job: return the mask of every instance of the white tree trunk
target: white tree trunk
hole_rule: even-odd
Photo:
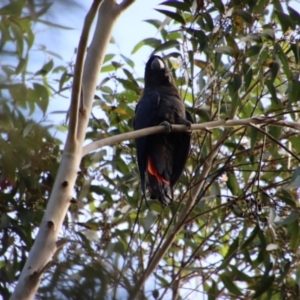
[[[97,24],[95,30],[84,64],[83,77],[80,70],[79,74],[74,74],[74,86],[72,90],[72,101],[70,111],[70,122],[68,135],[61,162],[47,207],[36,238],[25,265],[20,276],[15,290],[11,297],[11,300],[25,300],[33,299],[39,286],[42,274],[51,264],[51,259],[56,252],[65,244],[64,240],[58,241],[58,235],[72,198],[73,190],[82,155],[82,149],[86,131],[91,112],[94,95],[105,53],[110,40],[113,28],[119,16],[134,0],[124,0],[119,5],[113,0],[104,0],[99,9]],[[96,13],[101,0],[95,0],[87,17],[87,18]],[[86,46],[83,50],[82,60],[86,51]],[[80,91],[82,92],[84,98],[80,99]],[[81,76],[82,77],[82,87],[80,87]],[[79,83],[76,88],[75,83]],[[93,13],[92,8],[96,9]]]

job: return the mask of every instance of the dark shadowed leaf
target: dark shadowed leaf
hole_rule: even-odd
[[[299,63],[300,57],[300,47],[299,42],[295,43],[291,43],[290,46],[292,51],[293,51],[296,63]]]
[[[299,214],[298,217],[296,220],[289,224],[289,230],[291,234],[291,238],[290,245],[292,251],[297,251],[297,250],[299,246]]]
[[[169,11],[158,9],[154,9],[157,11],[165,15],[173,20],[179,22],[177,23],[185,24],[185,20],[184,19],[181,15],[180,13],[177,13]]]
[[[275,11],[276,14],[278,18],[284,32],[285,32],[289,29],[295,29],[295,23],[292,17],[291,16],[281,12],[277,11]]]
[[[261,46],[255,45],[254,46],[250,46],[246,51],[246,55],[247,57],[251,57],[259,54],[261,50]]]
[[[268,290],[273,283],[275,277],[276,276],[272,275],[269,277],[263,277],[263,278],[259,284],[256,288],[255,290],[255,294],[253,295],[253,299],[255,299],[262,295],[262,294]]]
[[[291,7],[289,5],[288,7],[288,11],[291,18],[296,24],[300,25],[300,16],[299,11],[297,11]]]
[[[169,1],[165,1],[159,4],[160,5],[168,6],[173,7],[177,9],[185,11],[190,12],[190,7],[189,3],[185,2],[177,1],[169,0],[171,1],[167,0]]]
[[[253,75],[253,71],[251,67],[246,63],[245,64],[244,63],[242,67],[244,78],[244,87],[246,91],[249,87],[251,83],[253,77],[252,77]]]
[[[238,296],[242,294],[240,290],[239,290],[237,286],[232,279],[232,278],[229,277],[227,273],[224,273],[220,275],[220,277],[225,287],[233,294]]]
[[[220,0],[215,0],[211,1],[215,4],[215,6],[219,11],[219,12],[223,14],[225,11],[224,5],[222,1]]]

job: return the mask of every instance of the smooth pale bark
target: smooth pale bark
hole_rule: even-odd
[[[94,94],[103,61],[113,28],[119,16],[134,0],[125,0],[118,5],[114,0],[104,0],[101,5],[102,0],[94,0],[89,17],[93,16],[98,10],[99,5],[101,4],[98,14],[98,18],[91,44],[84,60],[84,56],[86,52],[86,46],[82,55],[82,59],[77,60],[76,64],[83,63],[77,69],[79,73],[75,74],[74,83],[72,90],[72,100],[70,108],[70,117],[69,130],[61,162],[46,210],[33,246],[20,276],[15,290],[11,297],[12,300],[25,300],[33,299],[39,286],[42,274],[46,270],[51,266],[51,259],[56,252],[64,245],[65,241],[63,240],[58,241],[58,236],[64,219],[70,204],[72,198],[74,186],[82,155],[82,149],[85,136],[94,98]],[[81,42],[84,43],[85,36],[82,36]],[[81,71],[84,64],[83,75]],[[82,76],[82,86],[80,86],[81,78]],[[82,44],[78,46],[82,49]]]
[[[275,118],[263,117],[252,117],[254,118],[241,119],[212,121],[199,124],[192,124],[190,129],[183,125],[172,125],[172,132],[189,131],[195,131],[199,130],[208,131],[212,129],[218,128],[235,127],[241,127],[257,125],[267,125],[272,124],[272,126],[287,127],[300,131],[300,123],[291,121],[279,120]],[[94,141],[84,147],[82,151],[82,156],[86,155],[93,151],[97,150],[105,146],[113,145],[119,143],[123,141],[135,139],[141,137],[148,135],[166,132],[165,126],[154,126],[147,128],[143,129],[129,132],[105,138],[100,140]]]

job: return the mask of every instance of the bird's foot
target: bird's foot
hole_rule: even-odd
[[[164,121],[160,123],[160,124],[162,127],[163,125],[169,134],[172,130],[172,126],[169,122],[165,121]]]
[[[189,128],[187,129],[191,129],[192,122],[188,121],[189,120],[184,120],[183,124]]]

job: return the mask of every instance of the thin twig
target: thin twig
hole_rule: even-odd
[[[300,158],[291,151],[279,141],[271,135],[265,131],[258,127],[252,124],[250,124],[250,126],[261,132],[261,133],[265,135],[271,140],[277,144],[285,150],[292,156],[297,160],[300,162]]]

